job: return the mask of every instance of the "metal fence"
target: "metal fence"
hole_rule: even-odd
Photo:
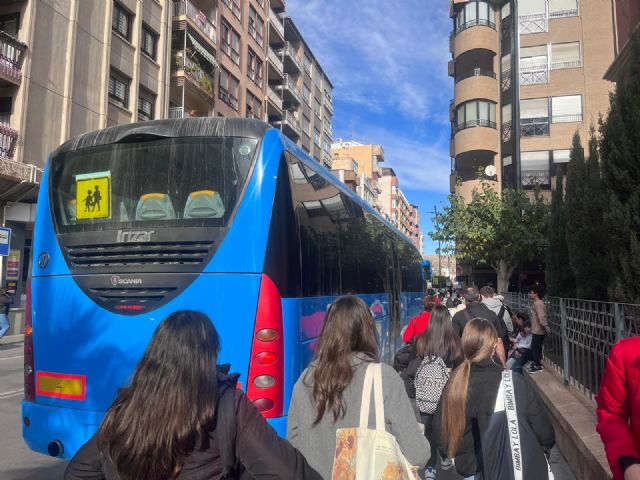
[[[613,345],[622,338],[640,335],[640,305],[591,301],[553,297],[545,298],[547,317],[550,327],[550,332],[544,343],[544,356],[563,376],[565,383],[575,386],[591,399],[597,394],[607,358]],[[507,304],[515,311],[531,312],[533,303],[526,294],[508,293],[504,296]]]

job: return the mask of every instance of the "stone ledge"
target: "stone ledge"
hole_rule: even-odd
[[[604,447],[596,430],[596,419],[595,406],[572,387],[565,386],[561,377],[551,369],[547,368],[542,372],[533,375],[525,374],[526,378],[533,384],[547,407],[552,422],[555,430],[557,444],[564,457],[577,478],[583,480],[608,480],[612,477],[605,454]]]

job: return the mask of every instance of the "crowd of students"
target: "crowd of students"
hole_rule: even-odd
[[[405,347],[399,351],[393,368],[381,362],[375,322],[368,305],[356,296],[341,297],[329,307],[314,360],[300,376],[294,388],[289,409],[287,439],[280,438],[242,392],[236,389],[237,375],[230,375],[228,366],[217,366],[220,343],[211,320],[199,312],[186,311],[173,313],[158,327],[128,387],[122,389],[96,434],[78,452],[66,470],[65,480],[204,479],[254,478],[313,479],[374,478],[355,471],[364,465],[351,456],[341,471],[336,467],[347,451],[355,451],[362,432],[353,433],[355,428],[383,431],[394,437],[403,461],[417,468],[420,478],[435,479],[436,469],[454,469],[466,479],[552,479],[547,459],[555,441],[553,429],[537,392],[519,375],[512,375],[508,366],[517,371],[529,358],[540,359],[532,350],[538,344],[532,324],[547,325],[542,312],[534,310],[532,322],[522,311],[512,315],[508,327],[503,313],[482,301],[493,296],[492,291],[468,287],[464,291],[465,308],[451,317],[449,309],[430,296],[424,300],[425,313],[410,322]],[[623,450],[620,468],[632,466],[638,450]],[[385,479],[407,479],[400,467],[385,471]],[[378,368],[379,382],[371,373],[373,365]],[[371,398],[376,408],[368,410]]]

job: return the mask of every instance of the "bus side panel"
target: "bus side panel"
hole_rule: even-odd
[[[252,272],[259,273],[263,271],[266,247],[271,219],[279,165],[283,147],[277,130],[271,130],[264,137],[250,181],[232,224],[222,244],[209,264],[203,271],[213,273],[236,272]]]
[[[68,275],[70,272],[58,243],[54,229],[49,198],[49,188],[50,162],[47,162],[44,172],[38,197],[38,201],[36,209],[36,218],[34,236],[34,260],[32,263],[32,273],[33,277],[45,275]],[[48,257],[48,261],[40,266],[41,260],[41,255]]]

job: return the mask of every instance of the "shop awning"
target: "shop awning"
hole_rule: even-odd
[[[191,44],[196,51],[201,55],[212,65],[216,68],[218,68],[218,64],[214,57],[195,37],[189,33],[187,33],[188,38]]]

